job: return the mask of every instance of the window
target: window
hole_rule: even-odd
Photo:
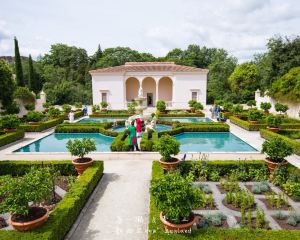
[[[101,102],[106,102],[107,104],[107,93],[106,92],[102,92],[101,95]]]
[[[193,100],[197,101],[198,99],[198,98],[197,94],[198,96],[197,92],[193,91],[192,94],[192,100]]]

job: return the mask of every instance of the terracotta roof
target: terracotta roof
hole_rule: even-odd
[[[124,65],[112,67],[96,69],[97,70],[91,70],[90,72],[91,74],[96,73],[105,73],[126,72],[152,72],[150,71],[157,72],[162,72],[166,71],[171,72],[191,72],[206,73],[209,71],[206,69],[198,68],[194,67],[179,65],[178,65],[173,62],[126,62]]]

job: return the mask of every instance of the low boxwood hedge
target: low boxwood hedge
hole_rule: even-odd
[[[234,229],[214,228],[210,228],[192,231],[192,233],[187,235],[183,234],[169,234],[165,233],[163,225],[160,220],[159,216],[160,212],[156,207],[152,196],[150,196],[150,209],[148,227],[148,239],[151,240],[212,240],[216,239],[221,240],[246,240],[250,239],[255,240],[268,240],[287,239],[294,240],[299,239],[300,231],[278,230],[250,230],[246,228],[244,229]],[[152,179],[160,177],[164,174],[160,166],[158,161],[154,161],[152,167]],[[228,164],[225,162],[229,162],[229,166],[231,161],[213,161],[219,165]]]
[[[108,118],[113,117],[117,118],[118,117],[122,118],[131,116],[133,114],[123,113],[92,113],[94,114],[90,114],[89,117],[94,118]]]
[[[26,132],[40,132],[47,129],[55,126],[63,122],[63,118],[57,118],[55,119],[51,119],[44,122],[40,122],[39,124],[35,125],[25,124],[21,124],[20,127],[22,129]]]
[[[19,232],[12,230],[0,231],[0,240],[15,240],[19,239],[26,240],[62,240],[67,233],[70,229],[77,218],[81,210],[84,206],[88,198],[102,177],[103,173],[103,162],[97,161],[83,173],[83,175],[75,181],[70,190],[58,204],[49,216],[49,217],[45,224],[41,227],[35,230],[28,232]],[[27,163],[15,162],[10,164],[14,164],[17,169],[20,164],[23,166],[28,164],[28,166],[45,164],[45,162],[28,162]],[[71,161],[60,163],[63,165],[68,165],[72,166]],[[74,171],[70,169],[70,174],[74,174]],[[14,167],[10,166],[11,170]],[[68,167],[65,167],[66,170]]]
[[[183,114],[179,113],[179,114],[174,113],[176,114],[169,113],[163,114],[165,113],[160,113],[159,112],[158,117],[205,117],[205,114],[201,112],[199,113],[187,113]]]
[[[82,117],[84,114],[82,110],[78,111],[75,111],[74,114],[74,119],[76,119]],[[68,115],[64,115],[64,120],[69,120]]]
[[[111,144],[110,148],[112,152],[121,152],[128,151],[130,150],[128,142],[128,135],[127,131],[122,132],[124,133],[119,133],[118,135]]]
[[[288,143],[294,148],[295,154],[300,155],[300,142],[290,138],[286,136],[280,135],[282,134],[275,133],[265,129],[261,129],[260,132],[261,137],[265,138],[266,139],[271,139],[276,137],[280,138],[284,140]]]
[[[231,123],[238,125],[238,126],[243,128],[249,131],[260,131],[258,130],[263,129],[267,127],[267,124],[263,123],[260,123],[254,124],[247,121],[242,120],[239,118],[234,116],[230,116],[229,118]]]
[[[24,136],[24,131],[22,130],[17,130],[19,131],[9,133],[5,133],[1,135],[0,136],[0,147],[8,144],[23,138]]]

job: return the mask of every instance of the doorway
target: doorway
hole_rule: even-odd
[[[153,93],[147,93],[147,106],[149,107],[153,107]]]

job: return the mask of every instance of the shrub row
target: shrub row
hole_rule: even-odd
[[[129,151],[128,136],[128,135],[127,131],[122,132],[124,133],[119,133],[118,135],[111,144],[110,148],[112,152],[120,152]]]
[[[300,155],[300,142],[297,141],[289,138],[289,137],[284,136],[277,133],[272,132],[265,129],[261,129],[260,132],[261,137],[265,138],[266,139],[271,139],[276,137],[280,138],[284,140],[288,143],[294,148],[295,154]]]
[[[24,131],[22,130],[17,130],[19,131],[8,133],[7,133],[0,135],[0,147],[8,144],[23,138],[24,136]]]
[[[92,166],[87,169],[80,178],[79,177],[72,186],[70,190],[58,204],[51,214],[46,222],[42,227],[32,231],[28,232],[19,232],[10,230],[4,231],[0,231],[0,239],[5,240],[15,240],[19,239],[26,240],[62,240],[67,233],[70,229],[77,218],[81,210],[84,206],[88,198],[102,177],[103,173],[103,162],[95,162]],[[41,164],[41,162],[32,162],[32,164]],[[18,167],[18,163],[15,163],[16,167]],[[69,161],[69,165],[71,165],[71,161]]]
[[[128,117],[132,115],[133,114],[121,113],[92,113],[94,114],[90,114],[89,117],[96,118],[103,118],[108,117],[106,118],[113,117],[121,117],[119,118]]]
[[[150,152],[155,151],[154,147],[155,145],[158,141],[158,132],[154,132],[150,134],[146,133],[144,133],[141,140],[141,151],[146,151]]]
[[[190,234],[186,235],[182,234],[169,234],[165,233],[163,225],[160,221],[159,217],[160,211],[155,207],[154,199],[150,195],[150,209],[148,225],[148,232],[149,230],[148,240],[189,240],[210,240],[214,239],[225,240],[246,240],[250,239],[255,240],[267,240],[288,239],[293,240],[299,239],[299,231],[279,230],[250,230],[246,228],[242,229],[209,228],[200,230],[195,230]],[[152,167],[152,180],[162,176],[164,173],[160,166],[158,161],[154,161]],[[221,162],[228,162],[226,161],[214,161],[214,162],[222,164]]]
[[[58,118],[54,119],[48,120],[44,122],[40,122],[39,124],[35,125],[25,124],[21,124],[20,127],[22,129],[26,132],[40,132],[44,130],[55,126],[63,122],[63,118]]]
[[[267,127],[267,124],[263,123],[260,123],[254,124],[244,120],[242,120],[239,118],[234,116],[230,116],[229,118],[231,123],[238,125],[238,126],[243,128],[249,131],[260,131],[258,130],[263,129]]]
[[[74,119],[76,119],[82,117],[84,114],[82,110],[74,112]],[[68,115],[64,115],[64,120],[69,120]]]
[[[158,117],[205,117],[205,114],[201,112],[199,113],[187,113],[183,114],[181,113],[177,114],[165,113],[159,113]]]

